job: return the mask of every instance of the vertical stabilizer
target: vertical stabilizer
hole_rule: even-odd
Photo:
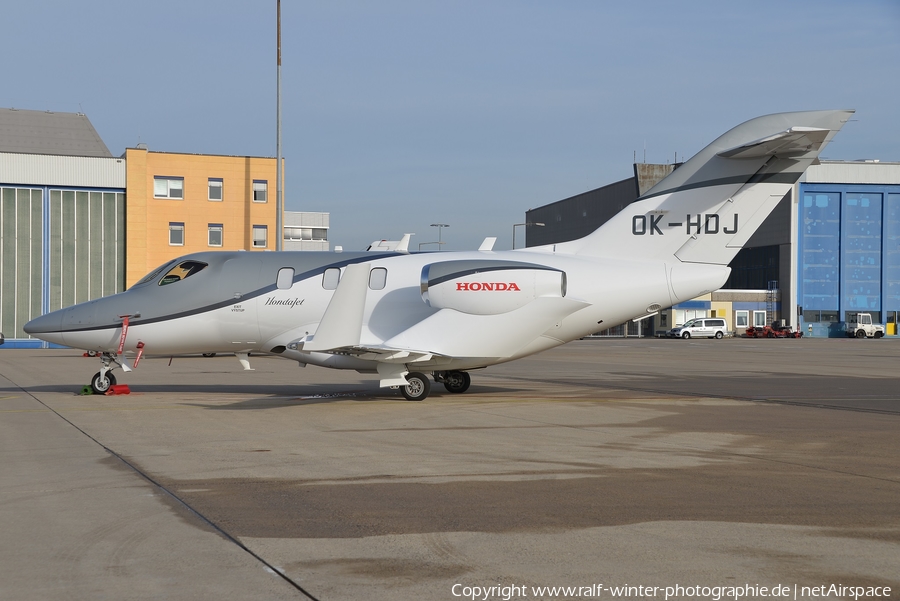
[[[587,237],[557,246],[557,251],[592,256],[603,256],[727,265],[832,138],[851,117],[853,110],[830,110],[773,114],[747,121],[724,134]]]

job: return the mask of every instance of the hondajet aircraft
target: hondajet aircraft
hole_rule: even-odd
[[[508,251],[492,251],[490,242],[473,252],[409,253],[402,247],[390,252],[337,253],[287,252],[203,252],[183,256],[161,266],[124,292],[49,313],[28,322],[24,331],[45,341],[100,353],[101,369],[92,379],[93,390],[101,394],[117,381],[112,372],[117,365],[129,372],[143,356],[168,356],[193,353],[234,352],[247,369],[249,353],[269,353],[305,364],[377,374],[383,387],[398,387],[408,400],[422,400],[430,393],[430,376],[454,394],[466,391],[470,384],[469,371],[525,357],[603,329],[646,316],[722,287],[730,273],[729,262],[852,114],[849,109],[775,114],[752,119],[728,131],[591,234],[575,241]]]

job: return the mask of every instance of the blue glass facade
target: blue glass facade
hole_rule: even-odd
[[[870,312],[876,321],[896,323],[900,305],[900,185],[834,184],[800,184],[798,224],[798,266],[797,299],[802,311],[801,319],[806,323],[836,324],[831,329],[835,334],[840,331],[837,324],[846,320],[849,313]]]

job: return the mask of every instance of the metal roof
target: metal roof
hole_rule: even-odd
[[[11,108],[0,108],[0,152],[89,157],[101,157],[108,158],[113,156],[84,113],[65,113],[45,111],[24,110]]]

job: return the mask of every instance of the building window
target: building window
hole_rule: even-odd
[[[327,228],[315,228],[293,227],[284,227],[284,240],[306,240],[327,241]]]
[[[223,180],[219,178],[209,178],[208,183],[208,200],[213,201],[223,201]]]
[[[166,177],[154,176],[154,197],[168,199],[183,199],[184,195],[183,191],[183,187],[184,182],[183,178],[171,177]]]
[[[749,311],[745,310],[739,310],[735,312],[735,328],[738,329],[742,328],[745,329],[749,326]]]
[[[267,245],[267,225],[254,225],[252,234],[253,246],[255,248],[265,248]]]
[[[223,224],[208,224],[208,246],[213,247],[221,247],[223,244]]]
[[[753,314],[754,326],[762,328],[766,326],[766,311],[754,311]]]
[[[253,180],[253,202],[267,202],[267,180]]]
[[[176,246],[184,246],[184,222],[169,222],[169,245]]]

